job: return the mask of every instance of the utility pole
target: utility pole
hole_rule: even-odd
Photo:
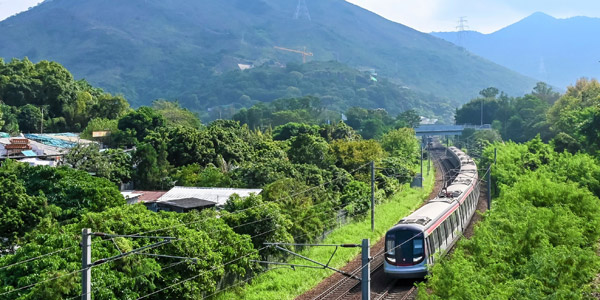
[[[82,300],[91,300],[91,229],[85,227],[82,231],[81,247],[82,253]]]
[[[370,273],[370,254],[369,239],[362,239],[362,269],[361,284],[362,300],[370,300],[370,280],[371,282]]]
[[[429,147],[427,148],[428,160],[427,172],[428,176],[430,174],[431,162],[431,152],[429,151]]]
[[[491,163],[488,170],[487,183],[487,194],[488,210],[491,209],[491,175],[492,165]]]
[[[117,235],[98,232],[93,232],[88,228],[83,228],[82,233],[81,247],[82,253],[82,266],[81,270],[82,276],[82,289],[81,300],[91,300],[91,268],[132,254],[138,253],[147,249],[155,248],[162,245],[167,244],[176,239],[175,237],[156,237],[148,236],[126,235]],[[96,236],[108,238],[120,237],[139,238],[162,239],[162,241],[140,247],[124,253],[119,249],[120,254],[109,258],[102,259],[92,262],[91,257],[91,236]],[[184,259],[189,259],[184,257],[180,257],[157,255],[153,255],[159,257],[166,257]]]
[[[43,134],[43,128],[44,110],[42,106],[41,111],[41,116],[42,114],[40,125],[40,133]]]
[[[375,164],[373,160],[371,163],[371,228],[372,232],[374,232],[375,222],[375,199],[374,195],[375,191]]]
[[[483,110],[484,102],[484,98],[482,98],[481,101],[481,116],[480,121],[481,123],[480,125],[482,128],[483,124]]]
[[[421,163],[420,168],[421,173],[420,174],[420,187],[423,188],[423,146],[421,143],[420,155],[420,159]]]

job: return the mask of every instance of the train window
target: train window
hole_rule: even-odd
[[[421,262],[424,258],[424,250],[423,239],[419,238],[418,239],[414,239],[413,244],[413,263],[417,263]]]
[[[435,229],[432,234],[433,239],[434,243],[434,247],[436,250],[436,252],[438,248],[439,249],[440,242],[439,244],[439,242],[438,229]]]
[[[394,237],[386,239],[386,244],[387,254],[392,256],[395,255],[395,244]]]
[[[440,232],[440,244],[443,244],[445,241],[447,236],[444,224],[446,223],[444,221],[439,227],[438,229],[440,229],[439,234]]]

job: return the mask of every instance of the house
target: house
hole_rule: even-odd
[[[263,189],[247,189],[225,188],[188,187],[175,187],[162,195],[155,201],[148,201],[144,202],[149,209],[155,211],[166,211],[187,212],[194,209],[199,210],[214,207],[218,208],[224,206],[227,201],[232,195],[236,194],[242,197],[247,197],[253,194],[260,194]]]
[[[127,201],[127,204],[131,204],[142,203],[146,204],[147,206],[157,201],[160,197],[164,195],[168,191],[150,191],[132,190],[127,191],[122,191],[121,193]]]

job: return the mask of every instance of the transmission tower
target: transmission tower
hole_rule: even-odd
[[[541,78],[539,79],[544,79],[542,80],[547,81],[548,74],[546,69],[544,57],[540,57],[539,69],[538,71]]]
[[[299,0],[298,3],[296,11],[294,15],[294,19],[297,20],[301,18],[305,18],[311,21],[311,17],[307,6],[305,0]]]
[[[464,48],[464,44],[466,37],[469,28],[467,19],[464,16],[459,18],[458,25],[456,26],[457,34],[457,45]]]

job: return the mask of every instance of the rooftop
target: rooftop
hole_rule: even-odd
[[[174,187],[158,199],[158,202],[186,199],[190,198],[208,201],[215,203],[218,206],[223,206],[232,195],[236,194],[242,197],[250,196],[250,194],[260,194],[263,189],[246,189],[224,188],[214,188],[192,187]]]

